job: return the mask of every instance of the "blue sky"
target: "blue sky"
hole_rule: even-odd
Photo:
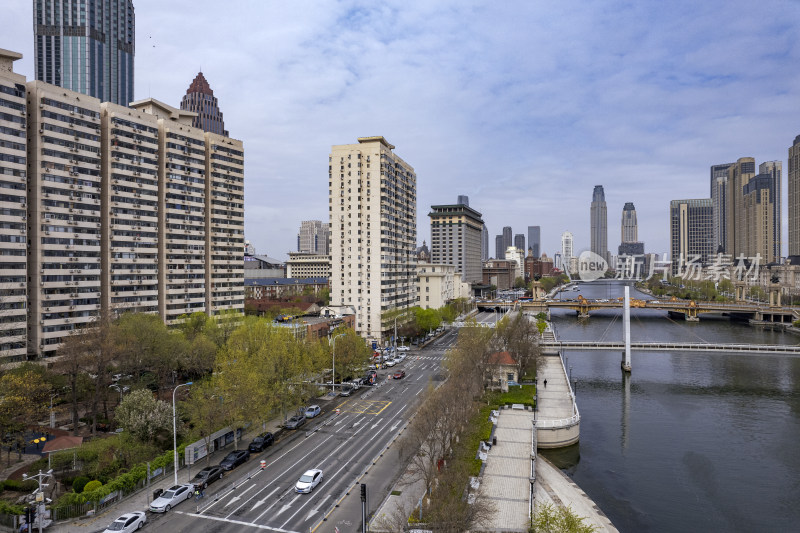
[[[418,179],[418,241],[430,240],[429,206],[456,201],[457,194],[469,195],[471,206],[482,212],[490,233],[490,253],[494,255],[494,237],[506,225],[523,234],[529,224],[542,226],[543,250],[552,256],[565,229],[574,233],[577,252],[589,246],[589,210],[593,186],[603,184],[608,204],[609,247],[614,251],[619,243],[622,205],[631,200],[637,208],[640,238],[651,253],[668,251],[668,206],[671,199],[709,197],[709,166],[746,156],[783,161],[786,196],[787,150],[800,131],[800,4],[796,1],[541,1],[274,1],[136,0],[136,99],[152,96],[176,106],[201,67],[220,103],[230,135],[246,142],[246,237],[262,253],[281,258],[295,247],[300,220],[327,219],[327,158],[332,144],[350,144],[360,136],[383,135],[416,170]],[[33,78],[32,1],[13,0],[3,15],[0,47],[24,53],[15,70]],[[784,240],[786,236],[786,205],[784,197]]]

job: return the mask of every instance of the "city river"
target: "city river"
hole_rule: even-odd
[[[800,531],[800,357],[710,354],[697,352],[633,353],[630,378],[622,377],[619,352],[566,352],[582,418],[579,444],[568,449],[547,453],[598,505],[622,532]],[[667,318],[665,313],[633,309],[631,321],[631,340],[696,341],[729,343],[800,344],[799,336],[729,322],[725,319],[701,320],[698,324]],[[622,340],[621,312],[593,312],[588,320],[578,321],[573,311],[554,311],[551,316],[559,338],[574,340]],[[622,286],[614,282],[582,283],[580,292],[564,292],[562,298],[615,298],[622,295]],[[632,290],[633,297],[648,297]]]

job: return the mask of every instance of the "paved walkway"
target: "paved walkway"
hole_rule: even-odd
[[[492,517],[482,529],[492,531],[527,532],[530,521],[531,495],[531,487],[533,412],[525,410],[501,409],[495,433],[498,443],[490,448],[481,482],[483,494],[493,503],[495,509]]]
[[[544,355],[537,369],[538,376],[537,397],[537,419],[556,420],[570,418],[573,414],[572,398],[566,376],[558,355]]]

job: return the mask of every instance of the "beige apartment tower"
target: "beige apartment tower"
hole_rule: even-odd
[[[794,140],[793,145],[789,148],[788,155],[788,256],[800,256],[800,134]]]
[[[361,137],[356,144],[333,146],[329,159],[329,211],[330,215],[331,299],[332,306],[352,306],[356,311],[356,329],[363,338],[381,343],[386,339],[390,325],[382,323],[383,313],[393,309],[408,309],[416,304],[415,250],[416,246],[416,176],[412,167],[394,153],[394,146],[388,143],[384,137]]]
[[[27,143],[27,202],[16,206],[26,208],[28,253],[20,258],[27,262],[27,356],[53,356],[66,335],[106,310],[113,313],[132,311],[159,313],[167,323],[173,323],[182,315],[197,311],[215,314],[227,309],[244,310],[243,262],[243,143],[191,127],[193,115],[150,98],[125,107],[34,80],[23,87],[26,93]],[[8,144],[1,143],[2,179],[6,177]],[[15,78],[9,69],[0,68],[0,86]],[[0,66],[13,61],[13,53],[0,50]],[[20,359],[16,352],[5,361]]]
[[[782,165],[780,161],[769,161],[759,165],[757,174],[754,158],[746,157],[739,159],[727,169],[728,176],[727,181],[728,198],[726,215],[727,235],[727,245],[724,250],[736,261],[741,255],[746,259],[760,257],[761,264],[779,261],[781,254],[781,182]]]

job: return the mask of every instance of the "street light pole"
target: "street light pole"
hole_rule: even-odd
[[[38,524],[39,533],[42,533],[43,525],[42,527],[42,522],[44,507],[43,503],[44,501],[44,496],[42,488],[49,485],[42,483],[43,479],[52,476],[52,469],[45,473],[43,473],[40,469],[38,474],[31,476],[23,475],[23,480],[36,478],[38,485],[38,489],[34,492],[36,507],[36,520]],[[32,531],[33,524],[28,524],[28,531]]]
[[[172,398],[173,416],[173,436],[174,458],[174,484],[177,485],[178,483],[177,471],[178,465],[177,440],[176,411],[175,395],[177,390],[182,386],[191,386],[194,382],[188,382],[186,383],[177,385],[173,390]]]
[[[332,382],[331,380],[332,388],[332,392],[336,391],[335,390],[335,353],[336,339],[345,335],[345,333],[341,333],[332,337],[331,341],[333,345],[332,352]]]

